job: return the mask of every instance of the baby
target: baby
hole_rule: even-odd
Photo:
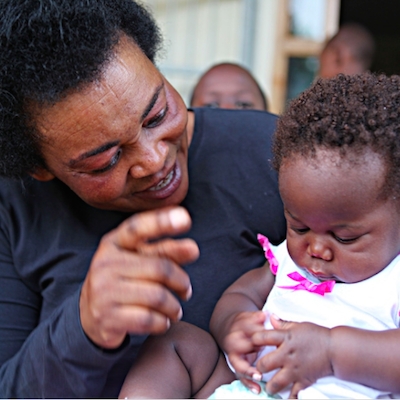
[[[291,104],[279,121],[274,143],[274,166],[279,175],[279,184],[287,221],[287,239],[278,246],[270,245],[267,238],[259,235],[259,240],[268,260],[265,266],[248,272],[227,289],[217,304],[210,325],[212,334],[228,358],[231,367],[241,380],[220,387],[212,394],[212,398],[260,398],[260,394],[265,397],[332,398],[385,398],[400,393],[400,332],[399,328],[400,296],[400,128],[400,77],[377,76],[367,73],[320,80]],[[174,350],[161,353],[150,345],[146,357],[151,363],[134,366],[121,393],[133,397],[146,393],[138,390],[155,382],[146,381],[146,368],[157,372],[156,389],[162,397],[207,397],[221,382],[233,380],[208,336],[197,328],[186,324],[173,329],[163,337],[150,339],[161,347]],[[176,383],[176,392],[170,393],[167,386]],[[176,378],[171,371],[181,371]]]

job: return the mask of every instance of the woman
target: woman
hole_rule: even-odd
[[[263,91],[255,78],[250,71],[238,64],[225,62],[211,66],[205,73],[201,75],[193,90],[190,102],[190,107],[204,107],[236,109],[252,109],[268,111],[267,99]]]
[[[156,25],[145,9],[130,0],[44,0],[38,3],[25,0],[7,0],[0,3],[1,170],[0,202],[0,397],[116,397],[128,370],[147,335],[164,333],[172,322],[182,319],[207,329],[213,307],[225,288],[244,272],[263,265],[263,255],[257,243],[256,234],[262,227],[269,226],[268,236],[277,244],[284,239],[285,223],[275,175],[265,162],[270,156],[270,137],[275,127],[275,116],[260,111],[197,110],[187,111],[181,98],[152,63],[161,40]]]

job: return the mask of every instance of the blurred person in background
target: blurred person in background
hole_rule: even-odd
[[[190,102],[190,107],[204,107],[234,109],[245,109],[268,110],[268,105],[266,97],[263,91],[258,83],[251,73],[246,68],[234,63],[221,63],[215,65],[210,68],[201,76],[193,90]]]
[[[364,72],[368,70],[372,63],[375,50],[375,41],[371,33],[364,27],[358,23],[350,22],[342,25],[337,33],[327,42],[320,55],[319,60],[320,63],[318,76],[322,78],[330,78],[335,76],[340,73],[353,75]]]

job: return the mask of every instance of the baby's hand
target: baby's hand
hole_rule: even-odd
[[[235,318],[231,326],[230,333],[225,337],[223,345],[232,366],[245,385],[257,393],[260,391],[260,387],[255,383],[249,380],[243,378],[244,375],[257,377],[261,380],[261,374],[253,365],[260,347],[254,345],[252,338],[255,333],[265,330],[264,323],[266,319],[265,313],[261,311],[255,312],[243,312],[238,314]]]
[[[267,385],[267,392],[274,394],[282,390],[289,385],[293,384],[290,395],[291,398],[296,398],[299,391],[313,384],[317,379],[334,374],[332,368],[329,355],[330,339],[330,329],[326,328],[310,323],[302,323],[288,322],[280,320],[277,317],[271,316],[271,322],[274,328],[273,330],[262,330],[255,332],[252,339],[255,347],[268,345],[277,347],[277,349],[267,354],[258,361],[256,365],[257,369],[263,373],[271,371],[275,369],[280,369],[269,381]]]

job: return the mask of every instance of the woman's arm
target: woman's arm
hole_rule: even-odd
[[[82,331],[79,318],[79,291],[66,301],[48,318],[39,324],[41,299],[39,294],[35,294],[20,280],[11,264],[5,263],[3,258],[0,264],[0,398],[30,398],[73,397],[85,398],[100,395],[103,388],[101,383],[106,381],[108,369],[124,354],[125,346],[112,354],[106,354],[90,342]]]
[[[173,292],[183,298],[189,297],[191,292],[190,280],[180,265],[194,260],[198,255],[198,246],[189,239],[175,240],[169,239],[151,240],[181,233],[190,226],[190,216],[182,209],[166,209],[134,215],[103,238],[93,258],[86,278],[81,288],[61,303],[47,319],[39,323],[41,308],[41,294],[31,292],[15,271],[7,235],[0,233],[0,398],[34,398],[69,397],[88,398],[99,397],[103,391],[111,367],[116,364],[137,337],[138,347],[145,338],[138,336],[128,338],[128,334],[142,334],[163,332],[168,329],[170,320],[179,320],[181,307]]]

